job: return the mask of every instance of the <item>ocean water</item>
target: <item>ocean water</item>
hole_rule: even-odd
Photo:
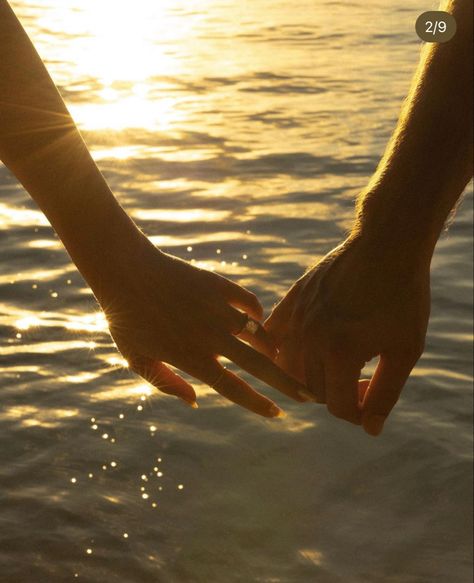
[[[268,421],[246,412],[195,382],[201,408],[193,410],[155,391],[123,367],[90,292],[42,214],[4,167],[0,167],[0,583],[60,583],[68,581],[134,583],[466,583],[472,579],[472,185],[468,188],[453,224],[440,240],[433,262],[433,305],[426,349],[381,437],[374,440],[357,428],[330,417],[323,407],[275,398],[289,415],[282,421]],[[396,120],[422,45],[413,31],[417,14],[437,6],[420,0],[315,1],[141,0],[15,0],[12,4],[35,43],[117,198],[154,242],[168,252],[224,274],[257,292],[267,311],[304,269],[339,242],[352,219],[354,198],[373,172]],[[253,380],[255,387],[272,396],[272,390]]]

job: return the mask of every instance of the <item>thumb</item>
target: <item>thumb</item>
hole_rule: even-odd
[[[418,356],[409,357],[405,356],[400,357],[392,355],[386,355],[382,354],[375,372],[364,397],[362,423],[365,431],[371,435],[375,436],[381,433],[384,423],[386,419],[397,402],[401,392],[416,362]]]

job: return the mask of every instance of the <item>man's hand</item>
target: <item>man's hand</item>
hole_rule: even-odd
[[[351,238],[335,249],[293,285],[285,297],[274,309],[264,326],[273,336],[279,349],[277,363],[290,374],[306,382],[308,390],[315,394],[317,402],[326,403],[331,414],[356,424],[361,424],[369,434],[378,435],[381,431],[385,420],[394,406],[409,375],[423,350],[430,309],[429,262],[414,259],[412,254],[385,252],[383,242],[367,241],[361,235]],[[371,381],[359,381],[360,371],[375,355],[381,358]]]
[[[294,285],[273,312],[266,325],[273,334],[280,349],[278,362],[287,371],[307,381],[309,389],[337,416],[362,425],[368,433],[375,435],[380,432],[423,348],[430,308],[429,267],[436,242],[450,213],[472,176],[473,80],[472,76],[473,0],[445,0],[440,7],[453,15],[457,23],[457,34],[447,43],[427,43],[421,53],[421,59],[402,109],[398,123],[377,169],[358,199],[358,216],[349,239],[327,256]],[[371,382],[358,382],[360,372],[366,362],[378,354],[380,360]]]

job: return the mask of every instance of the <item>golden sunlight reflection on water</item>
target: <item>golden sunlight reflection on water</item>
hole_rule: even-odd
[[[465,575],[460,557],[472,552],[466,522],[468,471],[464,465],[472,450],[470,419],[472,322],[469,307],[472,282],[469,251],[472,234],[471,201],[468,197],[434,258],[433,311],[426,352],[389,424],[387,440],[374,443],[314,406],[301,407],[243,374],[255,387],[280,403],[290,413],[284,421],[266,421],[246,413],[194,380],[200,406],[197,411],[155,390],[132,372],[117,351],[91,293],[44,217],[15,180],[0,166],[0,334],[1,391],[0,436],[7,444],[0,458],[2,567],[6,580],[18,582],[19,556],[35,581],[106,580],[129,583],[159,580],[240,583],[244,581],[337,581],[396,578],[404,568],[407,581],[451,580],[453,570]],[[219,272],[255,291],[267,312],[304,270],[340,242],[352,220],[354,199],[375,167],[394,124],[420,50],[413,19],[424,8],[421,0],[393,3],[376,0],[332,1],[244,0],[12,0],[13,5],[46,63],[98,164],[123,207],[157,246],[200,267]]]
[[[130,127],[143,127],[163,130],[169,128],[173,122],[185,120],[186,115],[176,107],[184,98],[176,96],[168,97],[159,94],[168,88],[169,83],[152,78],[180,75],[185,67],[185,61],[169,49],[170,45],[192,48],[195,27],[202,19],[205,12],[193,13],[193,4],[203,12],[212,4],[212,0],[196,4],[188,1],[162,0],[158,2],[139,0],[131,8],[129,3],[121,0],[89,0],[79,3],[73,0],[56,3],[45,0],[38,3],[30,11],[37,14],[35,22],[26,24],[49,32],[43,36],[35,35],[40,47],[44,42],[46,55],[52,59],[59,57],[68,63],[67,79],[94,79],[96,100],[78,105],[73,96],[88,86],[73,83],[70,88],[71,103],[69,107],[77,123],[84,129],[120,129]],[[56,55],[57,37],[65,37],[68,41],[60,45],[61,53]],[[65,72],[58,69],[58,81],[62,79]],[[186,18],[180,14],[185,10]]]

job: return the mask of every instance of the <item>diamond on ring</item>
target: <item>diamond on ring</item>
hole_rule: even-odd
[[[259,328],[259,324],[254,320],[249,318],[244,327],[244,330],[248,332],[253,335],[256,334]]]

